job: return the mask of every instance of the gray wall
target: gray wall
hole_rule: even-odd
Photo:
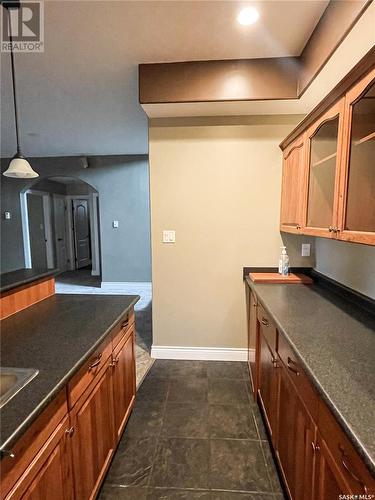
[[[30,162],[41,178],[60,175],[76,177],[92,185],[99,193],[100,232],[102,259],[102,281],[113,281],[117,282],[136,281],[142,282],[151,281],[149,191],[148,160],[146,155],[136,156],[112,156],[90,157],[90,168],[83,169],[78,157],[31,158]],[[22,231],[19,194],[23,189],[32,187],[36,180],[23,180],[11,179],[1,176],[1,273],[24,267]],[[6,170],[9,159],[1,159],[1,171]],[[12,217],[10,221],[4,219],[4,210],[12,211]],[[112,220],[119,220],[119,229],[112,229]]]
[[[375,299],[375,247],[371,246],[330,240],[321,238],[316,238],[316,264],[315,266],[316,270],[345,285],[356,290],[361,293]]]

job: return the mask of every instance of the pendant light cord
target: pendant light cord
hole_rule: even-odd
[[[18,112],[16,92],[15,64],[14,64],[13,41],[10,7],[7,8],[8,11],[9,31],[10,48],[11,70],[12,75],[13,97],[14,104],[15,126],[16,133],[17,151],[17,155],[21,154],[19,140],[18,117]]]

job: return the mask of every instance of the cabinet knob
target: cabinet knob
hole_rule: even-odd
[[[12,450],[11,450],[3,449],[5,450],[1,450],[1,455],[2,457],[6,457],[6,456],[13,459],[14,457],[15,459],[15,455]]]
[[[74,431],[74,427],[72,427],[70,428],[65,430],[65,434],[67,434],[70,438],[73,435]]]
[[[320,450],[320,449],[319,445],[315,444],[317,443],[311,442],[312,449],[314,453],[317,452],[321,451]]]
[[[297,231],[298,230],[302,228],[301,227],[298,223],[296,226]]]

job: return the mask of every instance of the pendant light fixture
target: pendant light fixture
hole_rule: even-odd
[[[39,176],[39,174],[33,170],[30,164],[23,156],[21,152],[19,140],[18,113],[16,93],[15,72],[13,45],[12,27],[10,9],[13,8],[19,8],[19,3],[15,2],[10,3],[4,3],[3,7],[7,9],[8,13],[9,31],[10,53],[13,94],[16,139],[17,145],[17,151],[16,153],[10,162],[7,170],[3,174],[4,176],[16,178],[34,178]]]

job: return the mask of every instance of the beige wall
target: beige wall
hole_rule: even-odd
[[[245,295],[241,272],[244,266],[276,266],[280,252],[281,238],[278,231],[281,183],[281,153],[278,144],[294,127],[302,116],[275,116],[233,118],[192,118],[150,120],[149,135],[153,294],[153,324],[154,346],[246,347],[246,318]],[[308,242],[309,238],[290,235],[285,239],[292,265],[312,265],[313,259],[299,257],[301,241]],[[162,229],[176,230],[176,244],[162,244]]]
[[[321,238],[316,238],[316,270],[345,285],[358,291],[363,294],[375,299],[375,247],[371,246],[330,240]]]

